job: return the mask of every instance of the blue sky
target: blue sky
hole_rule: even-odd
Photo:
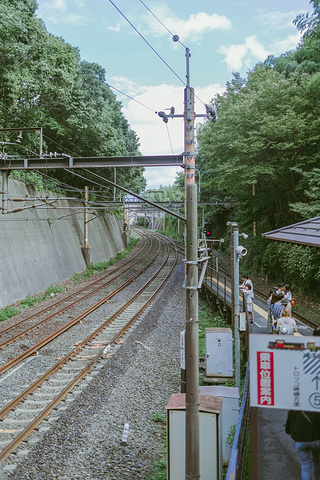
[[[97,63],[105,68],[107,82],[143,104],[144,106],[116,92],[118,100],[123,103],[123,112],[140,139],[142,155],[180,154],[183,150],[183,119],[170,119],[167,126],[154,112],[175,106],[176,113],[183,113],[184,84],[186,73],[185,46],[190,49],[190,78],[197,97],[195,109],[198,114],[204,113],[204,104],[210,101],[216,93],[222,92],[233,71],[239,72],[244,76],[258,61],[262,61],[270,54],[279,55],[296,47],[299,41],[299,34],[292,22],[298,14],[313,11],[308,0],[253,0],[241,2],[234,0],[161,0],[95,0],[38,0],[38,13],[44,21],[49,32],[62,37],[70,44],[79,47],[82,59]],[[156,188],[173,183],[178,168],[147,168],[145,175],[149,188]],[[116,8],[122,12],[158,54],[153,51]],[[168,30],[175,35],[179,35],[180,43],[174,43]],[[159,56],[170,66],[174,73],[163,62]],[[152,11],[162,25],[148,10]]]

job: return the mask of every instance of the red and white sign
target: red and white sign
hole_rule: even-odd
[[[250,351],[250,406],[259,407],[299,410],[316,411],[320,412],[320,337],[295,336],[287,335],[263,335],[251,334],[249,339]]]
[[[257,352],[257,392],[258,404],[264,406],[262,405],[273,406],[274,404],[274,367],[273,352],[263,352],[259,351],[261,352]]]

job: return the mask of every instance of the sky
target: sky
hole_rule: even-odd
[[[186,79],[186,47],[190,52],[190,84],[195,90],[196,99],[195,110],[197,115],[205,113],[205,105],[218,93],[222,93],[233,72],[239,72],[244,78],[257,62],[264,61],[269,54],[277,56],[297,47],[299,40],[299,33],[292,22],[300,13],[313,12],[308,0],[222,0],[160,0],[37,0],[38,6],[37,14],[45,23],[48,32],[63,38],[73,46],[78,47],[83,60],[97,63],[105,69],[107,83],[127,96],[114,90],[118,100],[122,102],[124,115],[139,138],[141,155],[160,155],[181,154],[184,150],[184,123],[182,118],[170,119],[166,125],[155,112],[165,111],[174,105],[176,115],[184,112],[184,91]],[[181,171],[180,167],[165,167],[155,168],[147,167],[145,173],[148,189],[173,184],[177,172]],[[174,34],[180,36],[177,43],[171,39]],[[196,124],[205,120],[198,118]]]

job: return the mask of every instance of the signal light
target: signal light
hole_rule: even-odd
[[[211,231],[210,224],[208,223],[204,223],[203,228],[203,232],[207,237],[211,235]]]

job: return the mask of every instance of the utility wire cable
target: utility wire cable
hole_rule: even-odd
[[[158,112],[151,108],[139,101],[125,93],[114,87],[108,83],[104,81],[103,82],[104,84],[109,87],[113,89],[123,95],[136,102],[141,105],[150,110],[156,114]]]
[[[145,38],[138,30],[113,2],[114,1],[110,0],[109,1],[116,9],[121,15],[130,25],[143,40],[152,50],[160,59],[170,70],[184,85],[186,85],[184,81],[181,78],[169,65],[160,55]]]
[[[146,39],[130,21],[123,13],[114,3],[112,0],[109,0],[109,1],[129,24],[143,40],[152,50],[160,59],[169,69],[183,84],[185,87],[190,89],[183,79],[173,70],[170,66],[161,56],[152,46]],[[206,108],[206,104],[195,94],[194,95]],[[170,34],[172,33],[168,30]],[[184,46],[181,42],[178,43],[180,43]]]
[[[167,31],[172,37],[174,36],[173,34],[166,26],[151,10],[142,0],[139,0],[142,5],[151,13],[154,17]],[[178,43],[179,43],[185,48],[187,48],[179,39]]]
[[[165,125],[166,125],[167,132],[169,140],[169,141],[171,148],[172,155],[174,155],[173,147],[172,144],[169,130],[167,122]]]
[[[6,110],[8,114],[22,122],[22,123],[28,127],[33,128],[34,128],[18,116],[9,110],[0,103],[0,107],[5,110]],[[49,137],[43,134],[43,137],[61,148],[61,149],[66,151],[70,153],[75,156],[80,156],[76,154],[76,153],[61,145]],[[40,155],[38,154],[37,154],[38,156]]]

